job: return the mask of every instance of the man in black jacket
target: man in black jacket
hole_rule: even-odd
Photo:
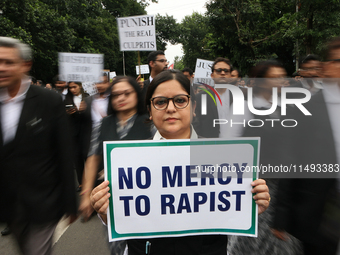
[[[57,94],[43,88],[35,86],[30,86],[30,81],[26,75],[31,67],[30,47],[12,38],[0,37],[0,164],[0,220],[8,223],[18,241],[20,248],[24,254],[51,254],[52,238],[56,226],[61,217],[65,214],[71,215],[74,221],[77,210],[76,203],[74,174],[71,163],[72,155],[70,137],[65,110],[61,97]]]
[[[298,125],[289,132],[289,136],[280,143],[280,147],[288,147],[281,153],[285,156],[284,164],[293,166],[297,170],[292,179],[281,179],[278,188],[276,211],[273,224],[275,236],[284,240],[288,239],[286,231],[302,241],[305,254],[312,255],[316,254],[331,255],[337,254],[337,248],[340,236],[340,200],[339,191],[340,184],[339,180],[340,140],[340,124],[338,115],[340,111],[340,81],[339,77],[340,67],[340,38],[336,38],[328,45],[327,54],[327,60],[323,65],[324,89],[313,97],[305,106],[313,116],[305,116],[296,109],[289,117],[298,121]]]

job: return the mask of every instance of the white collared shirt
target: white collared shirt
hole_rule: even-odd
[[[166,138],[162,137],[158,130],[157,130],[153,138],[153,140],[166,140]],[[191,134],[190,139],[198,139],[198,136],[193,127],[191,125]]]
[[[16,96],[12,98],[9,96],[7,87],[0,89],[1,114],[1,124],[2,132],[3,144],[6,144],[14,140],[17,130],[25,98],[31,82],[29,78],[25,77],[22,81],[20,88]]]
[[[93,127],[100,123],[102,119],[103,118],[107,116],[107,112],[109,100],[109,94],[105,94],[104,97],[105,98],[98,97],[100,96],[95,96],[94,100],[92,102],[91,113],[92,121],[92,125]]]
[[[62,92],[61,91],[61,95],[63,100],[64,101],[68,92],[68,88],[64,88]]]
[[[82,94],[77,95],[79,96],[73,96],[73,101],[78,110],[79,110],[80,105],[82,100]]]

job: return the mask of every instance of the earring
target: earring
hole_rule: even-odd
[[[150,116],[149,119],[152,120],[152,116]]]

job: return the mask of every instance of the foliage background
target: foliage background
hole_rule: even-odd
[[[175,58],[175,68],[181,69],[185,67],[195,68],[196,59],[200,58],[212,60],[219,56],[229,58],[235,67],[241,70],[243,75],[259,61],[270,58],[275,58],[282,62],[290,75],[297,69],[296,60],[310,53],[321,55],[326,41],[332,37],[340,35],[340,0],[208,0],[206,4],[207,10],[205,14],[194,13],[185,17],[180,23],[171,16],[156,16],[157,49],[165,50],[167,41],[174,44],[179,43],[183,45],[184,56]],[[116,71],[118,75],[123,73],[123,54],[119,50],[119,40],[116,22],[116,18],[120,17],[146,14],[145,7],[155,0],[21,0],[1,0],[0,5],[2,12],[0,16],[0,35],[18,38],[32,46],[34,53],[33,76],[46,82],[51,82],[53,77],[58,71],[57,53],[62,52],[100,53],[105,55],[105,69]],[[135,67],[137,63],[137,52],[125,52],[126,74],[135,76]],[[142,63],[146,63],[146,59],[149,52],[141,52]]]

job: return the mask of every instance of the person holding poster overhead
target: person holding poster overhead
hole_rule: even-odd
[[[167,139],[197,139],[198,137],[191,125],[191,120],[194,114],[196,101],[195,96],[191,91],[190,86],[190,82],[181,72],[173,70],[169,70],[161,73],[154,78],[149,87],[146,96],[146,104],[150,115],[149,119],[153,121],[157,131],[153,138],[154,140]],[[140,239],[127,240],[129,255],[142,254],[198,254],[223,255],[227,254],[227,236],[223,235],[198,235],[191,236],[164,238]],[[91,203],[106,224],[107,220],[107,209],[109,205],[109,199],[110,195],[108,186],[109,182],[105,181],[94,189],[91,193]],[[270,199],[268,188],[264,180],[259,179],[251,183],[253,187],[252,192],[255,193],[254,198],[258,206],[258,214],[262,213],[268,208]]]

